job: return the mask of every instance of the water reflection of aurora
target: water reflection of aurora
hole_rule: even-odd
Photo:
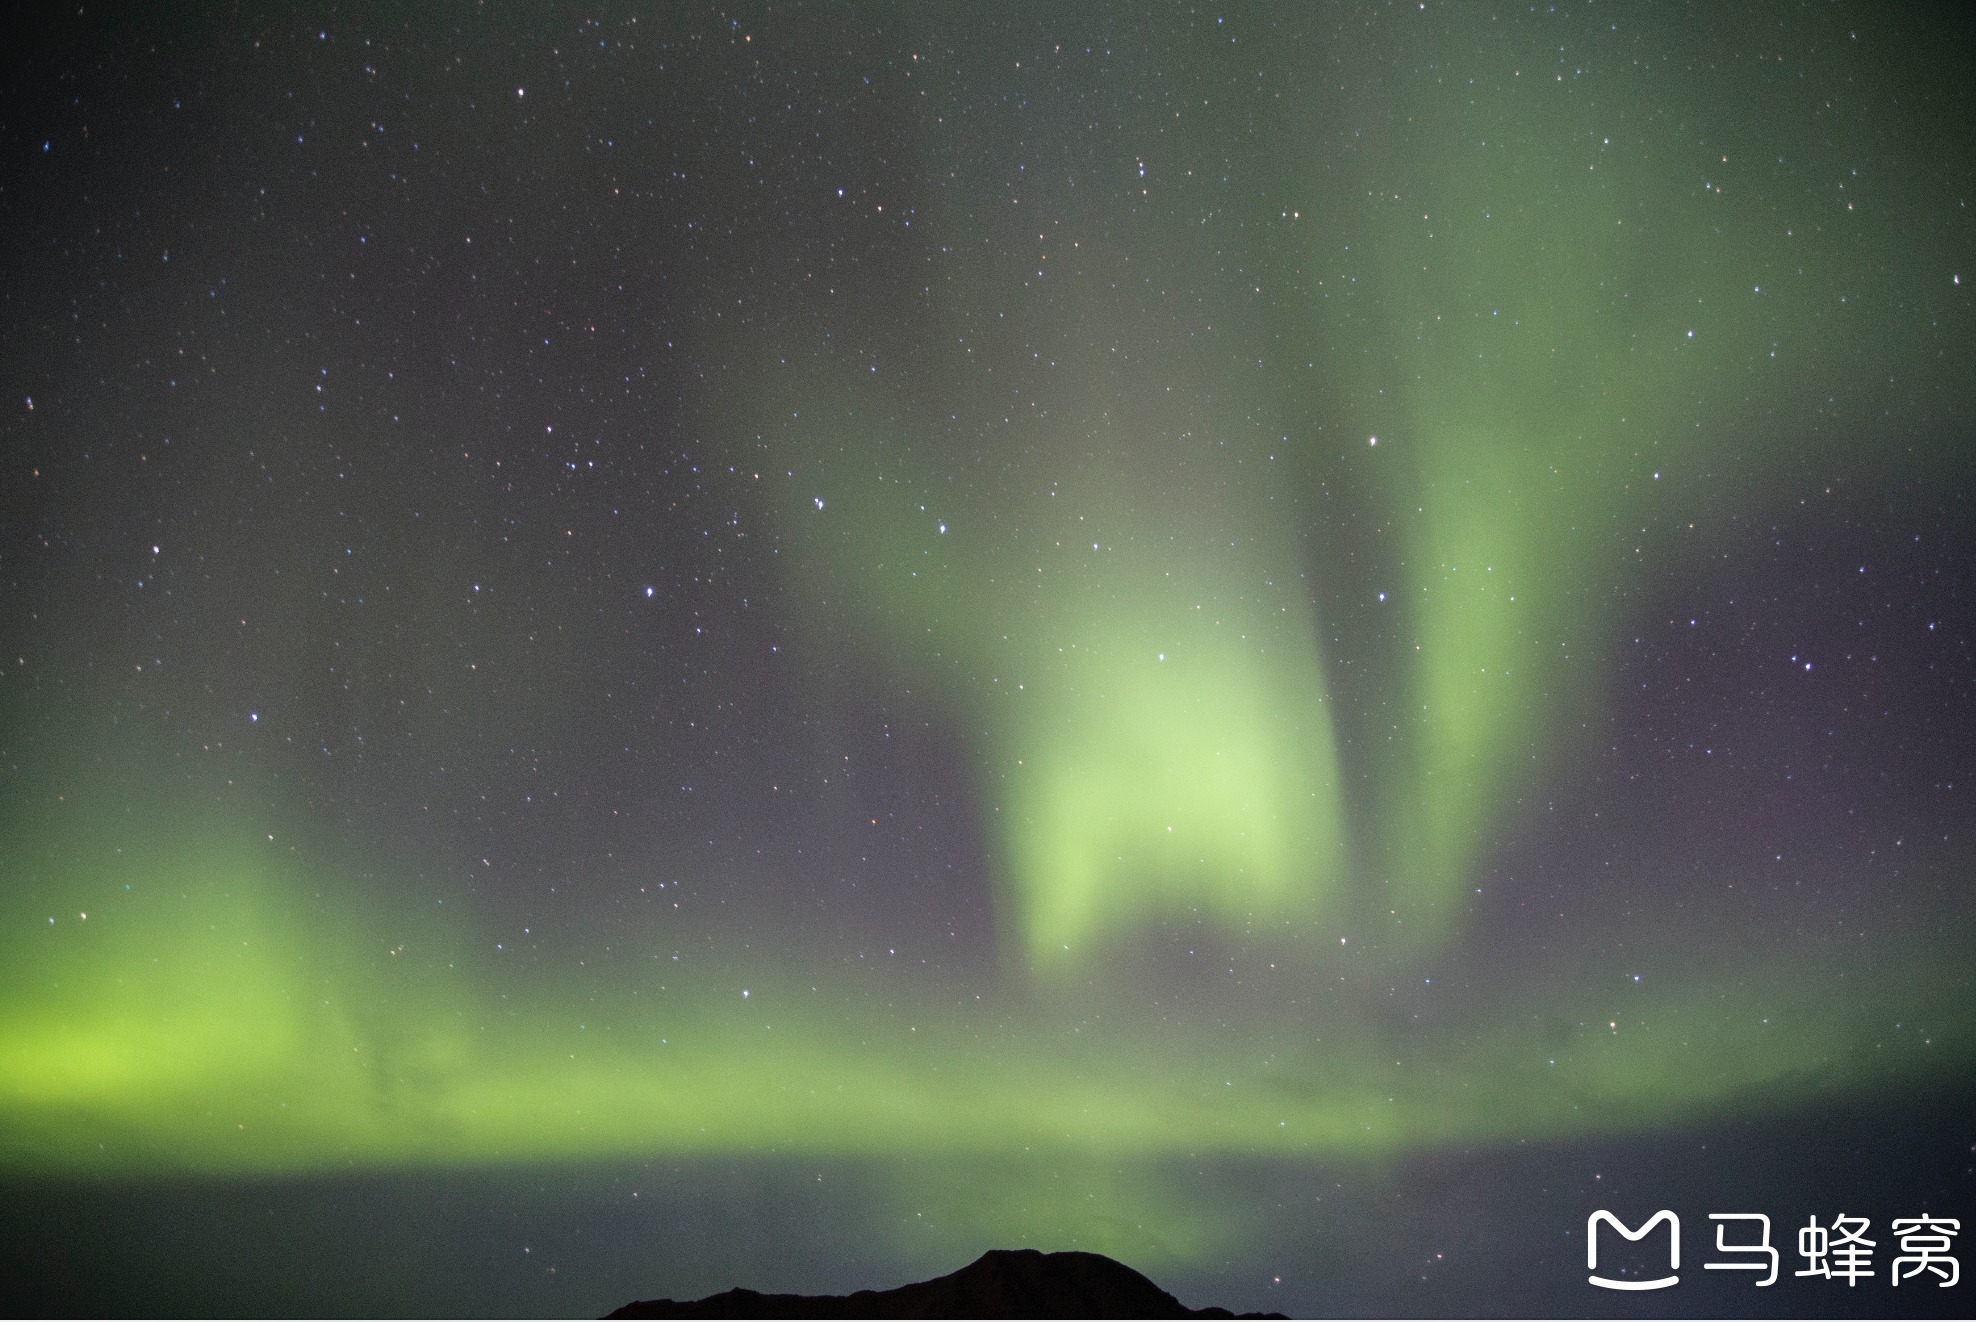
[[[58,464],[26,516],[64,524],[72,559],[31,559],[8,692],[0,1132],[19,1171],[240,1173],[579,1161],[649,1153],[920,1154],[984,1170],[1018,1150],[1104,1164],[1187,1155],[1383,1155],[1442,1144],[1621,1133],[1967,1075],[1972,1057],[1965,809],[1902,789],[1952,778],[1958,704],[1940,668],[1968,665],[1951,561],[1927,561],[1963,477],[1968,388],[1966,152],[1929,174],[1904,164],[1948,141],[1927,86],[1835,121],[1816,108],[1832,78],[1894,84],[1844,51],[1804,56],[1813,76],[1746,91],[1748,72],[1632,73],[1633,35],[1573,29],[1602,86],[1556,71],[1547,36],[1455,15],[1420,33],[1357,35],[1354,60],[1289,31],[1229,50],[1184,27],[1113,41],[1114,71],[1039,52],[1047,77],[950,54],[941,86],[980,113],[928,124],[899,73],[883,95],[907,164],[847,138],[832,166],[865,173],[859,207],[794,220],[733,181],[708,184],[738,220],[688,258],[600,212],[594,262],[668,273],[694,367],[656,440],[640,399],[583,416],[587,366],[553,360],[516,403],[591,436],[610,473],[587,488],[534,435],[485,443],[531,479],[440,465],[481,445],[446,376],[404,406],[434,440],[411,448],[369,408],[286,422],[293,447],[349,455],[354,481],[294,458],[275,501],[231,469],[228,426],[182,419],[170,483]],[[249,276],[211,406],[256,370],[237,327],[272,324],[280,303]],[[177,575],[173,596],[89,596],[90,573],[126,561]],[[1176,104],[1106,99],[1123,68],[1168,70]],[[613,378],[684,370],[641,339],[601,353]],[[1890,492],[1878,525],[1830,524],[1811,500]],[[1850,544],[1876,555],[1870,589],[1811,577]],[[922,827],[958,820],[971,832],[943,873]],[[21,433],[56,454],[103,408]],[[468,178],[493,148],[433,127]],[[417,281],[362,283],[383,318]],[[1948,713],[1937,729],[1886,733],[1893,712]],[[1811,558],[1767,560],[1781,524]],[[248,268],[278,260],[279,240],[249,237]],[[415,247],[429,219],[379,211]],[[695,318],[738,295],[751,319]],[[821,293],[822,246],[849,255]]]

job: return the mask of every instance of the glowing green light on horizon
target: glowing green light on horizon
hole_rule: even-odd
[[[1749,960],[1730,998],[1701,969],[1671,971],[1652,988],[1616,982],[1604,966],[1527,976],[1462,998],[1397,1050],[1366,1009],[1386,994],[1384,970],[1342,948],[1329,964],[1283,973],[1282,994],[1303,1000],[1300,1013],[1228,1018],[1204,1003],[1199,1024],[1177,1021],[1128,985],[1076,1001],[944,998],[924,988],[881,1005],[858,989],[805,984],[768,965],[628,968],[597,990],[515,974],[491,956],[471,957],[445,928],[317,896],[291,867],[236,849],[141,850],[44,878],[38,902],[95,897],[90,917],[46,923],[16,894],[5,903],[6,1009],[0,1016],[0,1146],[15,1169],[215,1172],[448,1166],[674,1152],[926,1153],[975,1158],[1021,1149],[1146,1157],[1183,1152],[1375,1154],[1428,1144],[1614,1131],[1666,1123],[1786,1088],[1799,1097],[1955,1076],[1976,1048],[1962,994],[1963,950],[1915,944],[1882,968],[1836,952]],[[1884,1024],[1895,1015],[1927,1030],[1888,1042]]]

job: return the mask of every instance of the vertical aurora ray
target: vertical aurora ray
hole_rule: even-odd
[[[1406,595],[1395,604],[1410,633],[1393,690],[1402,738],[1377,769],[1384,843],[1377,871],[1416,950],[1450,938],[1480,858],[1515,825],[1516,804],[1578,757],[1604,703],[1604,669],[1643,577],[1709,541],[1676,520],[1701,509],[1719,527],[1751,493],[1812,463],[1869,471],[1895,454],[1867,455],[1826,420],[1835,381],[1887,384],[1885,404],[1928,414],[1954,388],[1932,333],[1953,301],[1929,275],[1956,265],[1949,234],[1917,222],[1943,201],[1926,178],[1881,177],[1870,219],[1844,193],[1872,146],[1865,126],[1819,102],[1841,33],[1814,60],[1813,77],[1766,71],[1759,90],[1691,61],[1650,110],[1577,86],[1584,64],[1637,56],[1638,35],[1586,27],[1562,73],[1507,30],[1449,32],[1384,56],[1396,71],[1389,93],[1357,103],[1352,143],[1339,146],[1335,110],[1288,113],[1278,132],[1296,168],[1261,166],[1288,199],[1343,192],[1343,206],[1308,202],[1295,265],[1304,276],[1298,311],[1284,317],[1360,424],[1365,454],[1349,471],[1400,528],[1404,554],[1388,568]],[[1886,281],[1879,306],[1926,309],[1927,316],[1892,316],[1881,335],[1856,337],[1858,281]],[[1807,144],[1797,126],[1831,120],[1831,135]],[[1918,256],[1896,270],[1880,257],[1883,244]],[[1714,49],[1731,34],[1695,31],[1693,49]],[[1939,465],[1952,457],[1932,443],[1914,458]]]
[[[1333,737],[1313,617],[1293,536],[1271,515],[1266,493],[1239,474],[1238,459],[1269,464],[1246,434],[1195,415],[1177,401],[1164,415],[1119,406],[1032,425],[1033,446],[1008,441],[1020,458],[959,496],[920,460],[925,443],[880,444],[867,480],[837,480],[822,497],[801,489],[783,515],[807,562],[826,569],[806,590],[869,628],[858,654],[914,673],[981,737],[978,772],[1013,894],[1006,912],[1034,969],[1086,967],[1106,940],[1167,921],[1203,919],[1236,931],[1302,925],[1336,892],[1343,854]],[[1178,491],[1147,477],[1181,466],[1197,479]],[[798,431],[786,443],[798,456],[830,442]]]

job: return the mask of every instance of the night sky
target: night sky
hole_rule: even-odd
[[[1889,1283],[1894,1216],[1976,1217],[1976,166],[1972,28],[1955,6],[1546,4],[642,6],[50,7],[7,19],[0,117],[0,1262],[33,1311],[597,1314],[637,1296],[882,1287],[955,1269],[992,1246],[1108,1252],[1198,1305],[1358,1313],[1960,1313],[1976,1284]],[[1683,1285],[1635,1297],[1586,1284],[1586,1216],[1682,1216]],[[1795,1279],[1798,1227],[1870,1214],[1877,1280]],[[1705,1271],[1714,1211],[1769,1214],[1784,1279]]]

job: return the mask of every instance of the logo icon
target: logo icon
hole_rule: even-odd
[[[1677,1284],[1680,1261],[1680,1224],[1678,1216],[1670,1210],[1663,1209],[1650,1218],[1637,1230],[1630,1229],[1608,1210],[1600,1209],[1591,1214],[1587,1221],[1587,1267],[1594,1273],[1588,1277],[1590,1284],[1603,1288],[1628,1291],[1639,1291],[1666,1288]],[[1669,1275],[1657,1279],[1634,1281],[1615,1280],[1597,1275],[1598,1259],[1598,1229],[1601,1222],[1608,1225],[1628,1242],[1639,1242],[1664,1221],[1669,1225]]]

